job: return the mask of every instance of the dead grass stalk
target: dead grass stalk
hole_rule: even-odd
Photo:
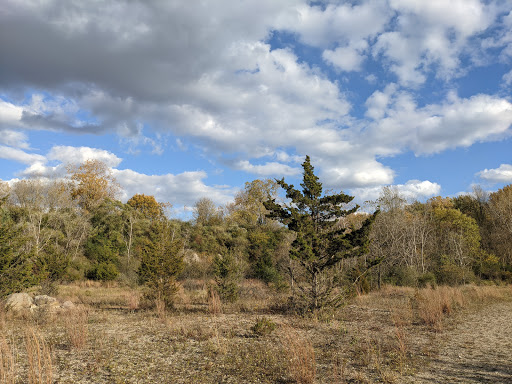
[[[213,315],[215,316],[221,313],[222,313],[222,307],[220,298],[218,294],[214,288],[212,287],[211,286],[208,292],[208,312]]]
[[[66,335],[71,348],[82,349],[86,346],[88,337],[88,324],[89,314],[87,308],[81,307],[70,312],[68,316],[65,317],[65,321]]]
[[[302,336],[292,328],[288,326],[283,327],[281,336],[285,354],[287,355],[288,361],[288,367],[289,375],[299,384],[311,384],[315,382],[316,370],[315,352],[311,342]]]
[[[27,355],[27,359],[28,369],[27,376],[29,384],[40,384],[44,383],[48,384],[52,384],[53,369],[51,353],[50,349],[44,338],[40,335],[32,328],[27,328],[25,331],[25,344]]]
[[[15,356],[14,351],[3,333],[0,337],[0,383],[5,384],[15,384]]]

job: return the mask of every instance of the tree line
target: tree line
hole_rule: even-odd
[[[120,188],[106,165],[98,160],[90,160],[80,165],[68,167],[68,176],[65,180],[45,181],[31,179],[18,181],[12,184],[0,183],[0,297],[33,285],[38,285],[49,294],[60,282],[87,279],[105,281],[116,280],[131,284],[144,284],[149,296],[171,305],[180,279],[194,278],[209,281],[224,301],[236,301],[240,279],[249,278],[259,279],[276,289],[290,289],[295,307],[315,312],[326,306],[335,306],[349,292],[366,292],[385,283],[416,286],[431,284],[460,284],[487,280],[512,282],[512,185],[488,194],[477,188],[473,194],[450,198],[435,197],[425,202],[408,202],[395,188],[386,187],[377,201],[371,202],[373,214],[361,213],[352,202],[353,197],[340,193],[325,194],[308,156],[303,164],[303,182],[298,189],[282,180],[253,180],[224,207],[218,207],[207,197],[196,202],[192,220],[186,221],[168,217],[169,204],[159,202],[152,196],[137,194],[124,203],[118,200]],[[286,193],[286,199],[279,198],[281,188]]]

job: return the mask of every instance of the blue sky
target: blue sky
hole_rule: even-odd
[[[65,165],[93,158],[107,162],[123,188],[123,200],[141,192],[172,203],[178,212],[204,196],[222,206],[247,182],[259,178],[283,177],[298,184],[304,155],[309,155],[325,187],[354,194],[359,202],[377,198],[383,186],[394,185],[406,198],[423,200],[436,195],[450,196],[471,191],[476,183],[492,191],[512,182],[512,97],[512,2],[503,0],[366,0],[356,1],[244,0],[139,2],[131,1],[3,0],[0,17],[0,179],[11,182],[23,178],[56,178],[64,176]]]

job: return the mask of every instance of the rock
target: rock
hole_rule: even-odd
[[[11,310],[17,311],[25,309],[29,310],[34,304],[32,297],[26,293],[13,293],[7,297],[6,303],[5,305],[6,309]]]
[[[76,306],[70,301],[65,301],[61,306],[61,308],[67,310],[71,310],[75,309]]]
[[[58,302],[56,298],[46,295],[37,295],[39,296],[35,296],[34,301],[35,304],[39,306],[44,305],[58,305]]]

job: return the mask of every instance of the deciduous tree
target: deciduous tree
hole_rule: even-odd
[[[68,173],[72,182],[71,191],[71,196],[86,212],[90,212],[96,207],[100,205],[102,201],[108,198],[115,199],[119,193],[120,187],[108,166],[101,160],[91,159],[86,161],[78,166],[72,165],[68,166]]]

